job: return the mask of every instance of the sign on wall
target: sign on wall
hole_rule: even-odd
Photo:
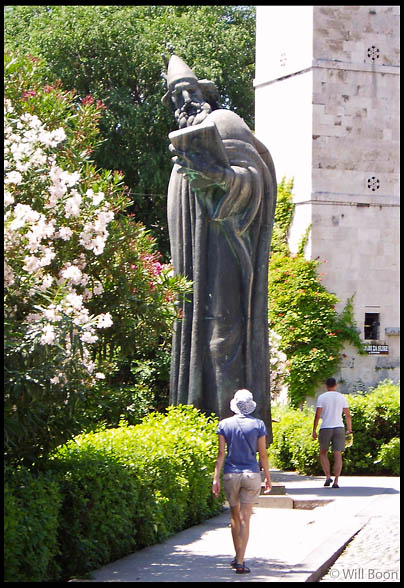
[[[385,355],[389,354],[389,345],[366,345],[365,344],[364,349],[368,354],[385,354]]]

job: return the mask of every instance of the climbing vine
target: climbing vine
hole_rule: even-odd
[[[286,182],[284,178],[279,186],[269,269],[269,323],[270,331],[278,336],[275,352],[277,356],[270,361],[275,373],[271,375],[272,394],[276,395],[281,384],[287,385],[289,402],[294,406],[301,404],[307,396],[314,396],[317,385],[328,377],[334,374],[341,360],[344,344],[348,342],[354,345],[361,354],[363,347],[356,329],[353,311],[353,296],[348,299],[342,312],[338,313],[335,309],[339,299],[327,290],[321,282],[323,273],[319,271],[319,266],[328,261],[319,259],[307,260],[304,256],[304,247],[308,238],[310,227],[305,231],[296,254],[290,252],[287,241],[289,228],[293,218],[294,206],[291,193],[293,186],[293,181]],[[281,361],[275,361],[281,353]]]

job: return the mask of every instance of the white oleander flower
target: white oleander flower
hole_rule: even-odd
[[[105,313],[107,314],[102,314],[98,315],[98,319],[97,326],[99,328],[107,328],[111,326],[112,326],[113,322],[112,317],[110,313]]]
[[[55,334],[54,327],[51,325],[46,325],[43,330],[43,333],[41,337],[40,342],[42,344],[51,344],[54,342],[55,338]]]
[[[19,185],[22,181],[22,175],[20,172],[16,171],[11,171],[6,174],[6,176],[4,181],[7,185],[9,183]]]
[[[82,273],[80,269],[76,266],[72,265],[61,271],[61,277],[67,280],[69,280],[74,284],[79,284],[81,281],[82,277]]]

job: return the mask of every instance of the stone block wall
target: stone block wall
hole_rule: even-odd
[[[295,217],[290,235],[290,247],[294,252],[308,224],[313,224],[305,256],[327,260],[322,266],[323,284],[340,299],[339,311],[353,293],[356,322],[363,338],[365,312],[380,313],[379,344],[389,345],[389,354],[362,356],[347,348],[339,376],[346,391],[354,391],[356,385],[366,390],[388,376],[396,382],[399,378],[399,153],[399,6],[321,6],[285,7],[258,6],[257,13],[256,133],[272,152],[278,177],[294,178]]]

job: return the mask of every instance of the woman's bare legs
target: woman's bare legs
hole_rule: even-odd
[[[236,556],[236,562],[239,564],[243,564],[246,549],[249,537],[250,518],[251,516],[253,504],[242,503],[241,505],[230,507],[231,521],[231,527],[232,535]]]

